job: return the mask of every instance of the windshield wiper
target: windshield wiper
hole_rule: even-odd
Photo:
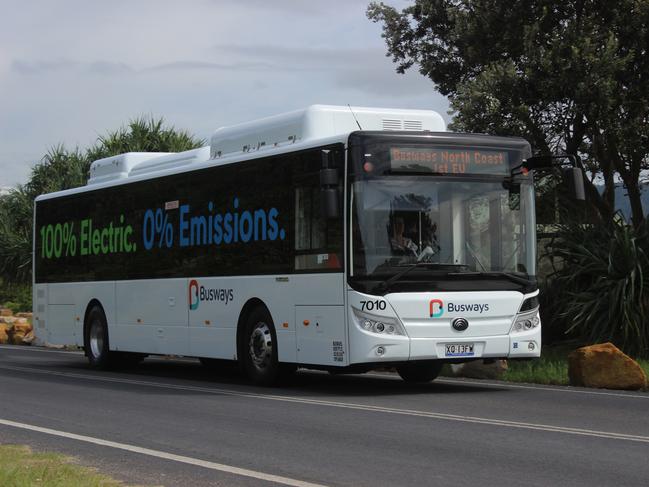
[[[483,271],[487,271],[485,267],[478,258],[476,254],[467,241],[466,243],[465,241],[465,245],[467,249],[478,264],[479,264]]]
[[[467,268],[467,266],[462,264],[448,264],[425,262],[418,262],[410,264],[404,269],[378,284],[374,289],[374,291],[382,292],[389,290],[392,284],[400,279],[414,269],[418,267],[439,268]],[[460,272],[455,274],[461,274]]]
[[[527,286],[531,283],[530,279],[522,277],[516,274],[510,272],[498,271],[470,271],[466,272],[457,272],[447,274],[450,276],[454,276],[469,277],[473,276],[480,277],[484,277],[505,278],[515,283]]]

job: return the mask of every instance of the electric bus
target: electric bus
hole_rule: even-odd
[[[360,372],[393,366],[404,380],[420,382],[434,380],[445,362],[540,357],[541,340],[536,263],[535,207],[530,144],[523,139],[447,132],[442,117],[433,111],[315,105],[305,109],[215,130],[208,146],[180,153],[127,153],[94,161],[87,185],[37,197],[34,218],[34,321],[36,336],[46,343],[82,346],[91,366],[102,368],[135,361],[152,354],[235,360],[255,384],[269,385],[298,367],[341,372]]]

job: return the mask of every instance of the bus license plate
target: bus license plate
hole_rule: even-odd
[[[465,343],[461,344],[445,344],[446,349],[445,356],[448,357],[467,357],[474,356],[474,343]]]

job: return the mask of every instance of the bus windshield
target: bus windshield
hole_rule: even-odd
[[[527,281],[535,281],[536,269],[534,198],[532,182],[528,177],[513,178],[508,174],[453,174],[421,171],[418,175],[386,172],[372,177],[359,178],[351,184],[350,279],[355,280],[392,281],[392,277],[409,267],[418,267],[403,280],[420,281],[417,290],[448,288],[448,282],[462,280],[466,289],[482,289],[493,288],[493,281],[500,281],[501,289],[517,289]]]

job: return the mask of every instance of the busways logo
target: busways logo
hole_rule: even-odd
[[[435,318],[441,317],[442,316],[444,312],[444,308],[443,301],[440,299],[432,299],[429,304],[430,312],[430,317]]]
[[[190,280],[189,285],[189,309],[194,310],[198,309],[200,303],[206,301],[212,302],[213,301],[217,301],[222,302],[227,305],[231,301],[233,300],[233,289],[227,289],[209,288],[199,285],[198,280]]]
[[[452,313],[477,312],[481,314],[489,311],[489,304],[485,303],[478,303],[460,304],[449,302],[446,307],[446,312]],[[444,302],[440,299],[432,299],[429,303],[429,312],[431,318],[440,318],[444,313]]]

